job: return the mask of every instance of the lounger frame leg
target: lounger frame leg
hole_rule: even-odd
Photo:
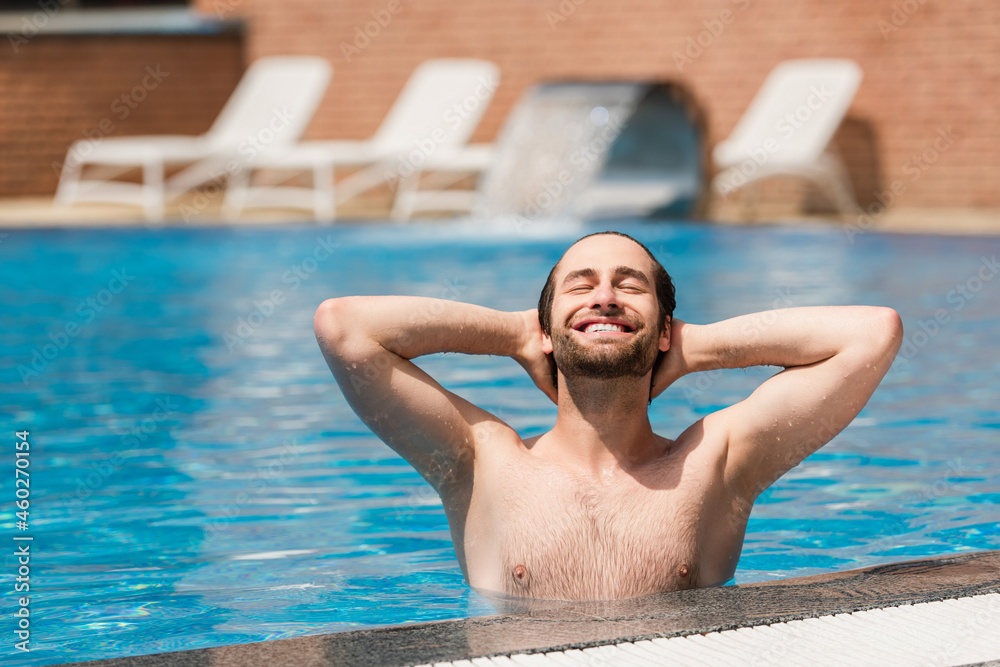
[[[145,214],[147,220],[156,221],[162,221],[164,213],[164,190],[163,185],[164,169],[163,160],[151,159],[143,163],[142,203]]]
[[[247,199],[249,184],[253,169],[250,165],[231,172],[223,201],[222,212],[225,217],[234,219],[239,218],[245,207]]]
[[[63,165],[57,190],[54,201],[61,205],[66,206],[70,205],[76,200],[82,169],[82,164],[75,156],[71,150]]]
[[[335,203],[334,166],[329,163],[314,164],[313,171],[313,187],[314,211],[317,221],[324,224],[330,224],[336,217]]]
[[[414,173],[404,177],[400,177],[398,181],[391,214],[391,219],[399,221],[409,220],[413,213],[422,174],[422,170],[415,170]]]

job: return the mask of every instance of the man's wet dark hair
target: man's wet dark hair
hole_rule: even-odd
[[[666,327],[666,317],[672,317],[676,305],[675,288],[669,275],[665,269],[648,248],[643,244],[629,235],[620,232],[608,230],[587,235],[576,241],[573,245],[585,239],[600,235],[614,235],[628,239],[635,243],[645,251],[652,261],[653,265],[653,274],[652,278],[659,307],[659,320],[660,332]],[[555,274],[566,252],[563,255],[551,270],[541,293],[538,304],[538,314],[541,327],[545,334],[551,336],[551,312],[555,289]]]

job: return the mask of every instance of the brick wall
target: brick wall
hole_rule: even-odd
[[[862,203],[873,201],[874,193],[900,180],[906,187],[897,204],[927,207],[1000,207],[1000,61],[1000,4],[987,1],[857,0],[788,2],[784,0],[475,0],[359,0],[317,3],[312,0],[196,0],[195,5],[211,15],[246,17],[248,58],[284,53],[321,54],[336,66],[332,86],[307,136],[315,138],[370,137],[413,68],[428,57],[474,57],[490,59],[502,68],[502,83],[473,140],[492,140],[515,100],[535,81],[570,78],[649,78],[677,80],[685,84],[706,107],[712,141],[726,137],[772,67],[786,59],[808,57],[850,57],[859,62],[866,75],[839,139]],[[939,129],[950,127],[957,138],[943,153],[933,148]],[[355,37],[367,27],[372,36]],[[345,54],[344,45],[359,49]]]
[[[237,34],[195,36],[71,36],[37,35],[17,49],[0,48],[0,196],[52,194],[58,182],[58,170],[71,143],[78,139],[145,134],[198,134],[206,131],[238,81],[244,67],[242,40]]]
[[[474,0],[362,0],[318,2],[311,0],[194,0],[193,4],[212,17],[247,19],[247,34],[202,36],[76,37],[37,36],[16,55],[0,48],[0,195],[53,192],[57,180],[50,163],[63,159],[67,145],[108,117],[115,123],[114,134],[197,133],[206,129],[232,89],[246,61],[272,54],[320,54],[335,65],[334,80],[306,138],[361,138],[371,136],[415,65],[433,56],[489,58],[502,68],[502,83],[473,140],[491,140],[525,87],[541,80],[649,78],[681,81],[706,108],[712,142],[726,137],[771,68],[784,59],[807,57],[851,57],[860,63],[866,75],[838,139],[863,204],[897,180],[907,187],[897,204],[928,207],[1000,207],[1000,29],[1000,4],[985,1],[859,0],[788,2],[781,0]],[[111,109],[113,102],[142,81],[146,66],[158,63],[171,75],[122,121]],[[943,153],[933,148],[940,129],[950,127],[955,140]]]

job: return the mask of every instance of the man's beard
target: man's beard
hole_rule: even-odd
[[[652,370],[659,353],[657,342],[660,334],[655,330],[647,327],[641,327],[634,330],[632,338],[626,342],[609,337],[605,339],[597,338],[591,346],[584,346],[577,341],[571,331],[564,329],[552,329],[553,358],[558,369],[567,378],[580,377],[600,379],[611,379],[627,377],[641,377]]]

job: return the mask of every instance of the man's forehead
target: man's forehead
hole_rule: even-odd
[[[577,242],[568,249],[560,260],[558,274],[559,279],[571,272],[585,269],[612,270],[622,267],[629,267],[639,271],[647,276],[651,276],[652,261],[645,250],[631,239],[609,234],[602,234],[585,238]]]

